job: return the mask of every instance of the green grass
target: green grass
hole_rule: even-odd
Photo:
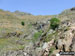
[[[30,41],[31,40],[20,39],[16,37],[12,37],[14,38],[0,38],[0,50],[4,49],[7,50],[18,50],[22,49],[20,50],[24,49],[25,45],[21,45],[16,42],[18,40],[20,40],[24,42],[29,43]]]
[[[53,47],[50,48],[49,55],[48,56],[52,55],[51,54],[51,52],[52,54],[55,49],[54,45]]]
[[[42,32],[41,29],[40,31],[35,33],[33,39],[33,41],[37,41],[40,36],[41,36]]]

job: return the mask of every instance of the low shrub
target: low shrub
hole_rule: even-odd
[[[51,24],[50,25],[51,29],[56,30],[54,29],[58,28],[59,24],[60,24],[60,20],[57,18],[53,18],[50,20]]]
[[[21,24],[23,26],[26,24],[22,21]]]

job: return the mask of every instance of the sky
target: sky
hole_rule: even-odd
[[[0,9],[1,9],[13,12],[17,10],[24,12],[26,12],[30,13],[34,15],[53,15],[61,13],[63,10],[68,9],[74,7],[75,7],[75,0],[0,0]]]

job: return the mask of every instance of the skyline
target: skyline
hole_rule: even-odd
[[[70,8],[75,7],[75,3],[74,5],[75,0],[60,0],[62,1],[58,0],[10,0],[12,1],[8,0],[0,0],[0,9],[2,9],[6,11],[8,10],[9,11],[13,12],[17,10],[22,11],[20,12],[25,12],[30,13],[34,15],[53,15],[58,14],[65,10],[65,9],[69,9]]]

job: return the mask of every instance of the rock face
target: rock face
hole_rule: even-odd
[[[72,40],[74,36],[74,33],[73,35],[72,30],[70,30],[64,33],[64,39],[59,39],[58,42],[58,48],[61,49],[65,48],[65,51],[70,51],[70,45],[72,44]],[[63,36],[62,35],[62,37],[63,37]],[[63,46],[64,46],[64,47],[63,48]]]
[[[49,54],[50,49],[52,46],[54,42],[54,40],[53,38],[50,42],[46,43],[44,43],[43,48],[44,52],[43,56],[48,56]]]
[[[71,47],[72,49],[70,50],[75,51],[75,38],[73,38]]]
[[[59,53],[61,51],[75,51],[75,27],[73,23],[73,25],[71,24],[70,26],[66,25],[68,28],[66,31],[65,28],[60,32],[59,31],[59,35],[60,35],[58,39],[55,43],[56,50],[54,50],[53,54]],[[61,56],[63,56],[62,54]],[[62,26],[63,26],[63,25],[62,24]]]

